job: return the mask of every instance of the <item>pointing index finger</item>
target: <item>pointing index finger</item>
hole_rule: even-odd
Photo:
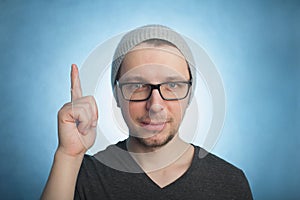
[[[82,97],[81,83],[80,82],[79,73],[78,68],[76,64],[72,64],[71,71],[71,101],[73,101],[81,97]]]

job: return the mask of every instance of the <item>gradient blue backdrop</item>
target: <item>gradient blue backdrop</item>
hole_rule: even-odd
[[[223,78],[227,96],[227,115],[222,135],[213,152],[243,169],[249,180],[255,199],[300,199],[300,160],[299,156],[300,138],[299,78],[300,37],[299,14],[300,6],[299,1],[180,1],[173,0],[143,1],[35,1],[10,1],[0,0],[0,76],[1,102],[0,130],[1,134],[0,199],[38,199],[48,176],[57,143],[56,116],[60,107],[69,100],[69,73],[71,63],[81,64],[96,45],[124,31],[149,23],[159,23],[169,26],[191,38],[205,49],[217,66]]]

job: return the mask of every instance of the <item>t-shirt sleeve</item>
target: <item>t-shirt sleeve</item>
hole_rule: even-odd
[[[246,177],[246,176],[242,170],[240,170],[241,176],[240,175],[241,179],[241,195],[242,195],[241,199],[250,200],[254,199],[253,198],[249,183]]]

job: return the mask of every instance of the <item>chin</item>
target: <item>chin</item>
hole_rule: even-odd
[[[156,148],[165,146],[167,144],[174,138],[175,134],[170,134],[167,136],[165,136],[158,134],[155,135],[148,138],[143,138],[135,137],[136,140],[143,146],[149,148]]]

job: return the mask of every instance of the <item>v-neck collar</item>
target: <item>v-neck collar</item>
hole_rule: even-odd
[[[191,144],[191,145],[193,148],[193,154],[192,161],[190,165],[184,173],[172,182],[167,185],[163,187],[160,187],[154,180],[150,178],[147,174],[139,165],[130,154],[127,149],[126,142],[126,140],[121,143],[125,143],[119,146],[127,151],[132,161],[141,171],[141,177],[148,181],[147,182],[158,190],[166,190],[174,185],[178,184],[183,181],[184,181],[187,176],[188,178],[188,175],[192,169],[194,164],[196,161],[199,150],[198,149],[195,145]]]
[[[197,151],[198,151],[196,147],[195,146],[191,144],[193,148],[194,152],[193,153],[192,161],[190,165],[183,174],[176,179],[165,186],[163,187],[161,187],[156,183],[144,172],[143,174],[145,177],[146,180],[147,178],[150,183],[159,190],[168,190],[168,188],[172,188],[174,186],[178,184],[186,179],[186,177],[189,177],[189,174],[193,167],[193,163],[194,164],[196,160],[195,160],[197,156]]]

